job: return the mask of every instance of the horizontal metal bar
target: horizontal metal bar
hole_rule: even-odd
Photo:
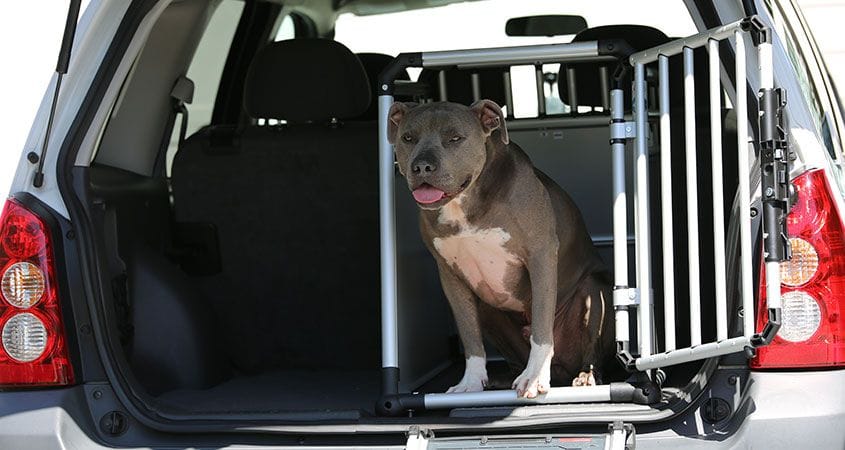
[[[641,371],[674,365],[702,359],[735,353],[742,351],[747,347],[751,346],[751,338],[743,336],[720,341],[700,345],[642,357],[636,359],[635,364],[636,368]]]
[[[516,390],[497,390],[467,393],[437,393],[424,395],[424,404],[426,409],[445,409],[467,407],[501,406],[520,405],[596,402],[609,402],[611,398],[611,385],[564,387],[551,388],[548,393],[539,395],[535,398],[531,399],[519,397]]]
[[[563,44],[549,44],[526,46],[440,51],[422,53],[422,68],[435,68],[456,66],[461,68],[491,66],[502,64],[513,65],[532,65],[545,63],[582,61],[613,60],[613,57],[599,55],[597,40],[584,42]]]
[[[630,60],[631,65],[652,63],[657,60],[659,55],[671,56],[682,53],[684,48],[697,48],[706,45],[710,39],[721,40],[732,36],[735,31],[742,31],[743,20],[735,22],[718,27],[684,38],[674,40],[659,46],[648,49],[631,55]]]

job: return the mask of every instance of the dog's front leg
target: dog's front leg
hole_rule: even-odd
[[[531,329],[529,357],[525,369],[514,381],[512,387],[517,390],[518,397],[535,398],[538,394],[548,392],[550,385],[551,363],[554,352],[553,343],[553,331],[557,292],[557,246],[548,248],[528,261],[527,267],[530,275],[532,295],[531,306]]]
[[[458,384],[448,389],[446,393],[471,392],[483,391],[488,381],[488,377],[486,369],[486,356],[483,343],[477,304],[478,300],[476,296],[463,280],[456,276],[453,271],[442,263],[438,262],[438,267],[442,285],[452,311],[464,349],[466,360],[464,375]]]

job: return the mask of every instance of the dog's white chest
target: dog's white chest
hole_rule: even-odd
[[[451,222],[460,227],[460,231],[456,234],[446,237],[433,239],[433,243],[436,250],[455,270],[459,271],[480,299],[498,308],[516,311],[523,311],[524,307],[523,303],[514,297],[511,291],[517,280],[515,278],[522,264],[518,258],[505,245],[512,239],[510,234],[502,228],[492,228],[480,229],[469,225],[460,209],[460,202],[456,199],[442,208],[440,218],[442,223]]]

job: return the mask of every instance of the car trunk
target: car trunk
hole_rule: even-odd
[[[316,197],[299,195],[304,189],[318,198],[334,181],[316,177],[321,173],[332,173],[332,158],[320,159],[311,172],[285,176],[301,189],[267,186],[262,180],[274,180],[273,174],[240,171],[256,164],[290,157],[262,153],[243,160],[248,154],[214,155],[213,166],[226,167],[230,176],[200,185],[208,204],[179,205],[180,185],[174,181],[172,204],[166,178],[149,178],[97,163],[85,170],[92,185],[89,193],[102,255],[110,275],[106,285],[111,296],[103,303],[113,321],[111,337],[148,406],[164,417],[183,420],[268,421],[278,424],[303,423],[390,424],[397,420],[377,417],[374,406],[381,394],[377,209],[376,187],[340,215],[307,210]],[[460,379],[464,367],[457,336],[431,257],[418,236],[416,208],[400,175],[396,175],[397,213],[401,391],[406,392],[441,393]],[[610,185],[595,182],[609,169],[609,151],[598,146],[607,130],[605,117],[550,120],[551,129],[513,121],[510,139],[521,144],[537,165],[563,186],[580,206],[604,261],[612,261],[610,242],[602,231],[609,230]],[[600,420],[618,414],[639,418],[671,415],[676,400],[702,388],[692,381],[703,365],[692,363],[669,368],[662,401],[654,405],[614,404],[548,405],[420,411],[402,423],[458,424],[478,420],[495,423],[547,416],[550,423]],[[491,348],[491,388],[508,389],[515,375]],[[562,151],[554,145],[554,133],[564,133],[577,145]],[[187,141],[185,149],[197,142],[220,130],[204,130]]]
[[[372,119],[272,124],[265,120],[209,125],[179,143],[172,178],[159,166],[167,147],[157,144],[174,119],[171,97],[165,94],[152,106],[151,87],[167,93],[179,75],[179,65],[150,82],[162,54],[141,53],[103,132],[97,156],[89,166],[73,169],[91,228],[103,296],[96,304],[105,319],[103,332],[122,386],[149,416],[185,430],[197,425],[206,430],[367,431],[404,431],[411,425],[450,428],[553,426],[566,423],[605,424],[615,419],[637,422],[665,419],[682,410],[705,387],[716,361],[686,363],[666,369],[661,400],[654,404],[598,403],[461,408],[411,412],[408,417],[388,418],[377,415],[375,405],[382,393],[382,367],[379,253],[378,127]],[[464,358],[433,261],[419,236],[416,207],[401,176],[395,175],[400,392],[437,393],[460,381]],[[608,112],[602,107],[587,113],[508,120],[509,137],[526,151],[533,163],[571,194],[606,265],[613,267],[611,153],[608,144]],[[676,310],[679,317],[687,316],[686,229],[680,223],[675,230]],[[728,174],[736,174],[736,120],[732,110],[721,110],[725,134],[724,166]],[[697,123],[698,171],[710,173],[709,116],[702,108]],[[490,348],[491,389],[508,389],[515,374]],[[686,214],[684,160],[673,158],[674,211]],[[701,246],[702,298],[713,297],[713,248]],[[704,341],[715,340],[714,307],[707,302],[702,311]],[[699,214],[707,218],[711,181],[705,176],[699,183]],[[682,120],[673,120],[672,147],[682,148],[685,136]],[[676,325],[679,348],[689,345],[689,325],[680,319]],[[162,24],[149,49],[167,48],[167,23]],[[649,189],[656,217],[660,216],[659,180],[653,178]],[[652,173],[658,172],[659,152],[656,141],[649,145]],[[652,260],[655,286],[662,286],[659,251]],[[732,181],[725,189],[725,207],[731,212],[736,185]],[[134,161],[144,151],[152,162],[139,171]],[[172,50],[187,64],[193,47]],[[729,216],[728,243],[736,240],[737,231]],[[633,278],[634,239],[629,239],[630,271]],[[663,323],[661,302],[656,301],[655,323]],[[701,230],[702,242],[713,238],[705,221]],[[173,8],[199,8],[200,2],[185,2]],[[672,117],[682,117],[680,106],[673,103]],[[139,129],[157,132],[137,140]],[[161,115],[150,126],[149,110]],[[656,222],[653,246],[660,242]],[[705,106],[706,93],[696,98]]]

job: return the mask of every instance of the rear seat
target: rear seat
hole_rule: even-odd
[[[371,368],[379,365],[378,192],[378,151],[376,122],[342,122],[361,115],[370,105],[370,86],[361,63],[345,46],[331,40],[305,39],[270,43],[256,55],[245,82],[245,111],[254,119],[279,119],[287,122],[279,126],[211,126],[190,137],[174,159],[172,183],[175,215],[177,222],[211,224],[216,227],[222,270],[216,273],[193,277],[193,282],[217,314],[225,348],[236,367],[249,373],[272,368]]]

